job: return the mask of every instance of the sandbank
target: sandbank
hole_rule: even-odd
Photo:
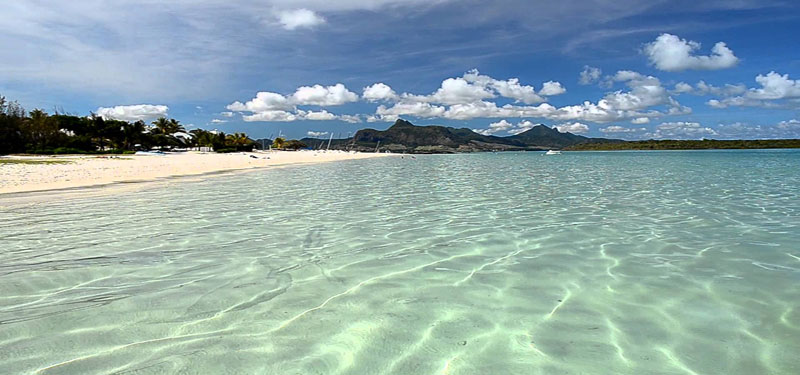
[[[391,154],[346,152],[342,151],[287,151],[241,152],[224,154],[193,152],[167,153],[163,155],[103,155],[29,156],[7,156],[0,158],[0,194],[20,193],[90,187],[117,183],[151,181],[171,177],[198,175],[219,172],[272,167],[370,158],[386,156]]]

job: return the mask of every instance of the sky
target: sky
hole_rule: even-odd
[[[252,137],[345,137],[362,128],[386,129],[399,117],[420,125],[440,125],[470,128],[480,133],[508,137],[540,123],[584,136],[629,139],[729,139],[800,138],[800,3],[794,0],[650,0],[471,1],[443,0],[284,0],[62,1],[6,1],[0,14],[0,94],[26,107],[84,115],[95,113],[108,118],[151,121],[161,115],[180,120],[186,127],[246,132]]]

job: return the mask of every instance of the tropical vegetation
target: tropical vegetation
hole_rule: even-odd
[[[277,137],[273,142],[272,144],[272,148],[279,149],[283,148],[286,141],[285,139],[281,137]]]
[[[287,140],[281,137],[277,137],[272,143],[272,148],[282,150],[296,150],[300,149],[307,148],[309,147],[303,142],[299,140]]]
[[[38,108],[28,112],[17,103],[0,96],[0,154],[23,153],[46,154],[87,153],[126,153],[145,149],[205,148],[219,152],[251,151],[257,144],[244,133],[226,134],[222,132],[199,129],[193,129],[187,133],[183,125],[176,119],[158,118],[150,124],[140,121],[131,122],[105,118],[92,113],[88,116],[78,116],[56,112],[52,115]]]
[[[681,150],[704,149],[759,149],[782,148],[800,148],[800,139],[773,139],[751,140],[719,140],[705,139],[703,140],[653,140],[631,141],[612,143],[586,143],[574,145],[566,148],[566,150],[581,151],[642,150]]]

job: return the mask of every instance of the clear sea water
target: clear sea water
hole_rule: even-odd
[[[750,374],[800,374],[800,152],[788,150],[759,151],[721,151],[566,153],[560,156],[525,153],[416,156],[331,163],[135,185],[118,194],[98,192],[54,197],[40,204],[16,203],[0,197],[0,374]]]

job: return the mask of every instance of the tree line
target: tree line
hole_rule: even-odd
[[[249,151],[256,147],[256,143],[244,133],[226,134],[222,132],[195,129],[187,132],[183,125],[176,119],[159,118],[149,124],[141,120],[132,122],[104,118],[93,113],[84,117],[58,113],[51,114],[39,109],[28,112],[17,103],[0,96],[0,154],[23,153],[44,154],[83,153],[125,153],[137,150],[208,147],[218,152]]]
[[[759,149],[782,148],[800,148],[800,139],[771,139],[749,140],[721,140],[705,139],[703,140],[653,140],[631,141],[612,143],[583,143],[567,147],[565,150],[576,151],[602,151],[625,150],[692,150],[715,149]]]

